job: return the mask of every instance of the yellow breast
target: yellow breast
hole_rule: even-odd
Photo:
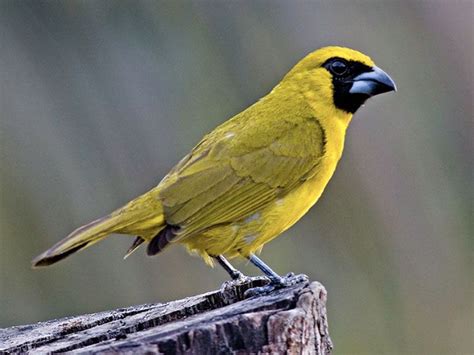
[[[343,145],[343,139],[337,142],[333,141],[332,146],[328,153],[323,157],[314,176],[299,187],[282,198],[277,200],[260,213],[245,225],[245,221],[239,225],[238,234],[237,239],[240,241],[234,246],[244,255],[255,252],[261,248],[261,246],[277,236],[289,228],[295,223],[317,202],[332,176],[342,153]]]
[[[259,252],[263,245],[289,228],[295,223],[317,202],[332,176],[343,151],[345,131],[350,118],[346,120],[337,121],[338,117],[334,117],[335,123],[325,125],[325,132],[327,141],[324,154],[311,177],[298,187],[281,198],[275,200],[272,204],[261,210],[257,211],[246,219],[229,225],[217,226],[196,237],[192,238],[185,243],[188,248],[201,254],[207,262],[213,264],[209,255],[224,254],[231,258],[240,255],[246,256],[252,253]]]

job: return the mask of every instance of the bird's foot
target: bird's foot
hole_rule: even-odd
[[[247,290],[244,294],[244,298],[249,298],[255,296],[260,296],[268,294],[276,290],[284,288],[289,287],[302,283],[307,283],[309,280],[308,276],[303,274],[296,275],[292,272],[283,277],[268,277],[271,282],[267,285],[259,287],[255,287]]]

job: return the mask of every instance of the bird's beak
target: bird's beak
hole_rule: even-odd
[[[374,66],[371,71],[362,73],[354,78],[352,85],[349,91],[350,94],[361,94],[370,96],[374,96],[383,93],[397,90],[395,82],[390,78],[390,76],[381,69],[376,66]]]

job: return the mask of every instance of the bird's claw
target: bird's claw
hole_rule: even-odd
[[[296,275],[292,272],[283,277],[273,278],[269,278],[271,282],[267,285],[259,287],[255,287],[247,290],[244,294],[244,298],[249,298],[255,296],[259,296],[268,294],[276,290],[284,288],[289,287],[302,283],[307,283],[309,280],[308,276],[303,274]]]
[[[285,282],[285,287],[287,287],[295,285],[301,283],[306,283],[309,281],[309,277],[308,276],[304,274],[300,274],[296,275],[292,272],[289,272],[283,279],[282,277],[284,284]]]

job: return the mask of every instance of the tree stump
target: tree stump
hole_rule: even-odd
[[[0,353],[39,352],[43,353],[72,351],[84,353],[103,354],[121,353],[126,354],[144,353],[151,354],[244,354],[248,353],[271,354],[289,353],[294,354],[330,354],[332,346],[328,331],[326,311],[326,289],[318,282],[304,283],[275,291],[269,294],[244,299],[243,294],[249,288],[263,285],[266,281],[262,278],[251,278],[247,282],[225,288],[225,292],[219,290],[176,301],[160,304],[148,304],[92,314],[71,317],[15,327],[0,329]]]

